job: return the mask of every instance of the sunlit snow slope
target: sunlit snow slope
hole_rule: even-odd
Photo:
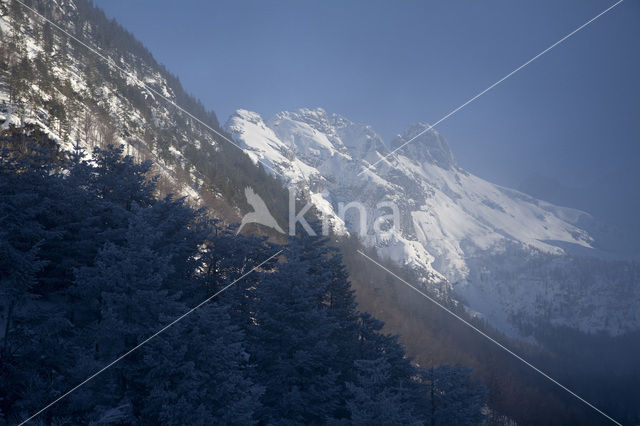
[[[560,258],[568,260],[567,247],[578,247],[591,252],[595,240],[579,224],[590,221],[587,213],[546,203],[519,192],[496,185],[471,174],[458,166],[446,140],[436,131],[430,129],[393,155],[385,157],[389,152],[428,128],[424,122],[414,125],[392,141],[389,149],[371,127],[354,123],[336,114],[329,114],[321,109],[303,109],[293,112],[283,112],[265,122],[259,114],[239,109],[228,120],[224,127],[255,161],[261,161],[272,167],[288,184],[307,194],[320,210],[331,216],[335,231],[357,233],[366,246],[375,247],[379,255],[389,258],[418,272],[424,284],[444,290],[453,288],[472,311],[484,316],[507,333],[520,334],[518,327],[523,322],[546,321],[587,331],[604,330],[619,334],[639,325],[632,304],[618,304],[621,314],[611,314],[608,309],[615,298],[627,299],[610,288],[604,300],[580,299],[577,303],[587,304],[589,313],[585,318],[583,305],[574,310],[557,310],[557,315],[548,317],[556,303],[573,303],[566,291],[567,280],[557,279],[552,264]],[[389,223],[381,228],[390,232],[374,232],[374,218],[391,213],[391,208],[379,206],[381,202],[393,202],[398,208],[401,223],[394,230]],[[354,200],[365,206],[367,221],[363,224],[357,208],[343,209]],[[529,273],[531,259],[545,259],[535,273]],[[632,300],[639,300],[635,285]],[[608,282],[596,282],[594,286],[606,286]]]

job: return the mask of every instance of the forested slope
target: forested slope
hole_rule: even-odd
[[[37,417],[45,424],[81,423],[116,424],[305,424],[328,423],[363,424],[478,424],[483,419],[484,387],[469,377],[469,369],[444,367],[423,371],[411,363],[395,337],[381,333],[382,323],[358,309],[341,258],[322,238],[303,236],[290,239],[284,247],[269,242],[264,238],[239,236],[230,228],[187,206],[182,199],[153,197],[155,181],[149,174],[150,163],[137,164],[118,147],[96,148],[88,162],[81,149],[67,154],[37,129],[13,130],[0,140],[0,286],[3,304],[0,343],[0,421],[13,424],[25,419],[132,348],[145,344]],[[160,334],[154,335],[159,329],[260,265],[217,297]]]

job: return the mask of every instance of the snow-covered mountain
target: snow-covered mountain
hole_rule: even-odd
[[[590,331],[604,330],[616,334],[640,328],[637,310],[639,276],[637,264],[604,262],[588,264],[565,254],[572,252],[596,253],[597,235],[588,224],[593,220],[585,213],[556,206],[492,184],[470,174],[458,166],[445,140],[436,132],[427,132],[391,157],[384,157],[390,150],[372,128],[317,109],[282,113],[265,122],[258,114],[238,110],[224,126],[254,163],[262,160],[286,184],[295,187],[329,217],[332,228],[339,233],[359,233],[363,242],[385,257],[413,269],[425,285],[446,293],[455,292],[470,308],[504,330],[518,334],[514,327],[542,321]],[[64,34],[15,2],[0,0],[0,127],[31,125],[41,128],[64,148],[71,149],[77,143],[87,150],[119,142],[138,160],[152,160],[163,192],[187,195],[196,204],[206,204],[215,215],[236,222],[248,208],[242,190],[249,185],[265,200],[278,220],[286,216],[286,194],[275,179],[271,179],[225,139],[216,117],[183,91],[179,81],[165,70],[137,40],[85,0],[36,0],[32,5],[64,29]],[[387,201],[398,207],[398,228],[388,221],[381,223],[386,233],[374,232],[375,218],[389,213]],[[398,146],[427,127],[419,123],[390,143]],[[352,201],[362,202],[368,219],[360,233],[360,213],[354,208],[344,209]],[[69,37],[75,36],[110,60],[105,62]],[[174,108],[172,101],[191,113]],[[564,271],[575,271],[568,278]]]
[[[569,255],[575,249],[596,256],[595,239],[581,225],[593,221],[587,213],[550,204],[517,191],[496,185],[471,174],[458,166],[446,140],[435,130],[426,131],[401,150],[387,157],[390,152],[429,128],[428,124],[418,123],[396,137],[388,147],[370,126],[354,123],[336,114],[330,114],[321,109],[303,109],[280,113],[265,122],[259,114],[239,109],[229,118],[224,127],[253,160],[265,162],[289,185],[306,194],[319,210],[330,217],[335,231],[357,233],[365,245],[376,248],[379,255],[416,270],[424,284],[446,291],[452,289],[471,311],[487,318],[492,324],[513,335],[522,335],[525,325],[542,321],[590,332],[601,331],[617,334],[639,328],[640,319],[634,307],[640,296],[637,266],[632,264],[628,273],[617,272],[614,280],[610,272],[616,268],[609,262],[598,262],[600,272],[589,281],[561,275],[560,270],[582,271],[576,263],[593,264]],[[388,213],[390,208],[380,207],[382,202],[392,202],[398,209],[401,224],[395,229],[388,223],[384,233],[374,231],[375,218]],[[360,213],[355,209],[343,210],[351,201],[365,205],[367,222],[361,229]]]

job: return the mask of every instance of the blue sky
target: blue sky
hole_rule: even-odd
[[[179,77],[186,89],[218,114],[221,123],[237,108],[251,109],[267,117],[282,110],[317,106],[373,126],[387,141],[415,121],[433,122],[615,2],[598,0],[562,1],[485,1],[459,0],[436,2],[400,1],[242,1],[96,0],[96,4],[140,39],[161,63]],[[640,37],[640,2],[628,0],[437,127],[450,142],[460,165],[481,177],[507,186],[524,189],[550,201],[584,209],[608,221],[626,227],[632,235],[640,236],[637,218],[640,207]]]

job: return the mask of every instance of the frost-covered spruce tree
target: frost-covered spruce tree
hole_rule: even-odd
[[[10,128],[2,133],[2,150],[0,154],[0,288],[2,303],[0,308],[0,410],[6,415],[9,422],[13,422],[57,395],[58,389],[65,386],[63,371],[69,368],[69,359],[66,355],[75,349],[60,337],[64,332],[68,335],[69,323],[64,314],[59,293],[64,281],[47,272],[52,271],[49,247],[51,241],[60,238],[61,233],[58,226],[56,213],[64,210],[70,193],[56,163],[59,154],[43,136],[33,128],[21,129]]]
[[[396,386],[404,384],[411,383],[418,386],[413,380],[418,371],[411,361],[406,355],[404,348],[398,343],[397,336],[390,335],[382,333],[383,322],[377,319],[366,312],[361,312],[359,316],[357,324],[358,328],[358,335],[356,349],[355,361],[360,360],[375,360],[382,357],[390,364],[390,383]]]
[[[349,398],[347,404],[350,415],[350,423],[356,425],[423,425],[426,420],[416,408],[414,404],[416,399],[412,389],[395,383],[392,377],[391,366],[384,356],[373,360],[360,360],[355,362],[354,368],[356,372],[355,382],[347,384]]]
[[[172,271],[170,254],[160,255],[153,247],[162,235],[145,220],[145,210],[134,206],[124,244],[106,243],[99,253],[93,265],[79,269],[73,292],[78,300],[76,318],[84,324],[78,337],[88,349],[82,360],[83,370],[81,375],[89,375],[90,371],[115,359],[185,311],[186,307],[179,300],[180,292],[167,289],[167,278]],[[136,352],[112,368],[108,375],[101,377],[100,383],[89,386],[94,390],[91,403],[96,404],[128,403],[135,404],[143,389],[141,382],[145,367],[140,362],[143,353]]]
[[[247,236],[237,233],[237,226],[231,226],[223,225],[220,220],[206,218],[208,234],[201,251],[201,264],[199,277],[203,283],[199,298],[220,290],[234,280],[250,271],[254,267],[269,258],[281,248],[277,245],[268,242],[265,237]],[[247,275],[219,296],[220,300],[228,306],[232,322],[245,330],[253,325],[252,312],[252,305],[255,298],[255,290],[261,278],[259,274],[253,273]],[[261,266],[262,271],[271,270],[277,262],[276,258]]]
[[[471,369],[463,367],[443,366],[432,368],[422,374],[428,386],[429,408],[432,417],[431,424],[438,425],[474,425],[481,424],[484,418],[482,410],[485,404],[486,390],[479,381],[475,380],[471,377]]]
[[[40,256],[41,241],[49,235],[37,218],[44,212],[40,203],[39,188],[44,186],[43,176],[32,171],[29,162],[22,159],[10,158],[11,154],[4,150],[0,159],[0,334],[0,410],[10,415],[20,410],[30,406],[30,401],[20,401],[28,384],[50,384],[39,379],[37,361],[31,358],[33,346],[32,341],[38,339],[34,334],[34,320],[40,317],[34,303],[35,296],[31,291],[38,284],[37,275],[45,265]],[[46,392],[39,392],[34,398],[46,397]]]
[[[253,367],[245,350],[244,335],[239,328],[231,324],[226,307],[212,301],[157,338],[145,349],[144,364],[150,368],[144,378],[145,390],[141,401],[140,419],[149,424],[177,425],[190,424],[196,425],[229,424],[247,425],[255,423],[255,417],[260,405],[259,399],[264,389],[254,384],[250,378]]]
[[[123,156],[124,145],[118,147],[110,146],[105,149],[95,148],[92,155],[95,166],[92,171],[89,189],[100,197],[130,210],[134,202],[141,207],[150,206],[154,201],[153,193],[154,187],[154,181],[149,182],[147,175],[151,167],[151,162],[148,161],[137,165],[131,156]]]
[[[293,237],[285,250],[286,261],[280,264],[276,273],[266,274],[256,289],[255,326],[250,329],[249,335],[251,358],[256,364],[257,382],[265,387],[260,420],[269,423],[320,423],[333,416],[340,403],[342,387],[339,381],[335,358],[338,343],[332,339],[338,326],[337,321],[330,316],[323,302],[323,294],[330,278],[330,271],[314,270],[309,253],[304,251],[304,244]]]

